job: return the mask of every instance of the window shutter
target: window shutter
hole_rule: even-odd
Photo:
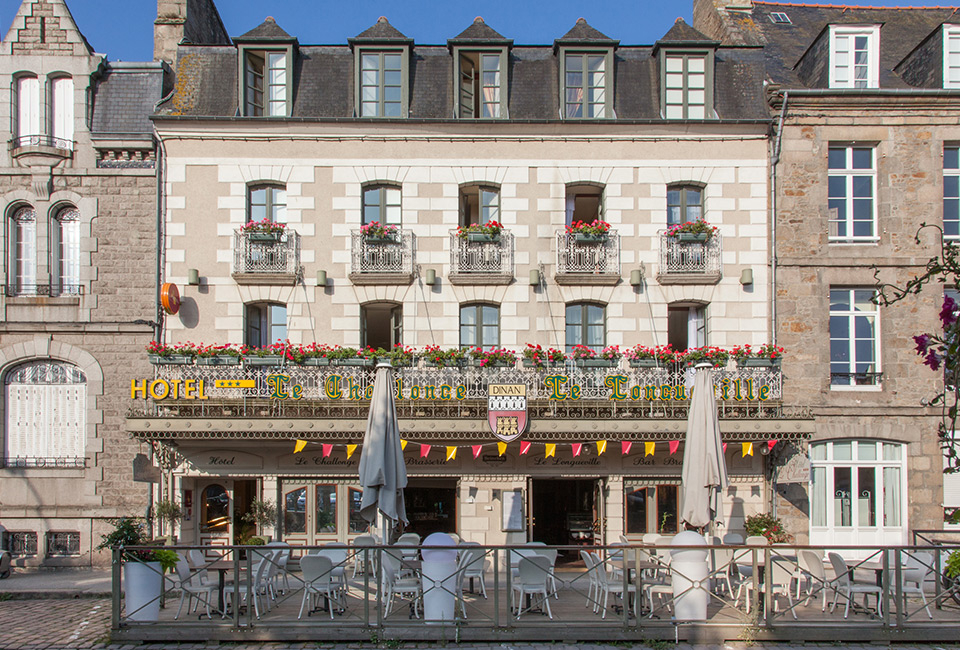
[[[11,82],[11,100],[12,102],[10,112],[11,118],[10,127],[10,131],[13,137],[17,137],[19,135],[18,124],[20,102],[19,101],[19,80],[15,77]]]
[[[73,96],[74,86],[72,78],[65,77],[53,80],[53,118],[52,133],[53,137],[64,140],[72,144],[74,136],[74,107]]]

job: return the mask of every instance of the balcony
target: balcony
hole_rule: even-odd
[[[64,159],[73,157],[74,141],[46,135],[33,134],[14,137],[9,142],[9,148],[12,156],[25,166],[53,167]]]
[[[288,230],[282,233],[270,233],[235,230],[234,235],[234,257],[232,277],[239,284],[247,285],[264,284],[293,284],[301,273],[300,260],[300,236],[296,231]]]
[[[660,242],[660,259],[657,280],[660,284],[676,284],[680,285],[701,284],[717,284],[722,276],[722,238],[720,233],[714,233],[707,241],[684,241],[675,237],[668,237],[665,230],[660,230],[659,234]]]
[[[41,297],[39,298],[73,297],[82,295],[84,288],[82,284],[72,283],[57,282],[53,283],[37,284],[13,283],[3,285],[5,297]]]
[[[558,285],[616,285],[620,280],[620,240],[618,232],[610,229],[604,236],[594,239],[581,236],[577,233],[557,232],[557,271],[555,279]]]
[[[414,275],[414,235],[410,230],[402,229],[389,236],[382,238],[372,238],[365,236],[358,229],[351,231],[351,270],[348,278],[355,284],[369,285],[374,284],[384,284],[403,285],[412,283]]]
[[[451,262],[449,280],[452,285],[504,285],[510,283],[514,277],[513,258],[514,239],[513,234],[503,230],[495,240],[485,235],[475,236],[471,238],[460,238],[455,230],[450,233]]]

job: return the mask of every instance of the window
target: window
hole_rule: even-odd
[[[602,200],[603,188],[599,186],[578,184],[579,185],[568,185],[566,189],[565,222],[567,226],[579,221],[587,223],[603,219]]]
[[[281,185],[262,185],[260,186],[253,186],[249,189],[248,200],[248,221],[259,221],[266,220],[277,223],[286,223],[286,196],[285,187]]]
[[[876,241],[876,210],[874,198],[876,194],[875,147],[852,146],[830,146],[828,152],[828,207],[830,212],[829,223],[829,241],[840,242]]]
[[[712,116],[712,92],[707,68],[709,54],[664,54],[663,93],[663,114],[666,119],[706,119]]]
[[[769,16],[772,23],[778,24],[792,24],[788,14],[780,12],[773,12]]]
[[[39,79],[35,76],[21,76],[16,79],[16,105],[14,113],[16,121],[15,135],[18,139],[17,146],[24,146],[31,143],[27,136],[37,136],[41,135],[40,122],[40,88]]]
[[[14,209],[9,225],[9,251],[10,255],[8,281],[10,285],[7,290],[15,295],[34,295],[37,291],[36,269],[37,265],[36,250],[36,212],[32,206],[21,206]]]
[[[875,294],[874,289],[830,289],[830,329],[831,385],[836,386],[879,386],[881,375],[879,365],[878,345],[879,339],[879,308],[873,301]]]
[[[667,188],[667,227],[688,222],[693,222],[703,220],[703,189],[697,186],[673,185]]]
[[[34,557],[38,555],[38,536],[36,532],[30,531],[9,531],[9,549],[12,557]]]
[[[245,343],[250,346],[262,347],[287,339],[287,311],[285,305],[269,303],[255,303],[245,305],[246,333]]]
[[[585,118],[602,118],[610,116],[612,112],[608,106],[608,97],[612,96],[611,80],[607,73],[612,57],[611,53],[599,52],[566,52],[563,57],[563,87],[564,91],[563,104],[563,116],[568,119]]]
[[[213,484],[206,487],[203,492],[201,502],[200,524],[201,532],[219,532],[224,533],[229,530],[230,522],[230,498],[225,488],[218,484]]]
[[[287,492],[284,497],[284,529],[286,534],[306,533],[306,487],[303,487]]]
[[[960,148],[953,146],[948,146],[944,148],[943,209],[943,233],[946,238],[960,238]]]
[[[361,51],[360,56],[360,117],[403,117],[405,104],[404,63],[404,54],[400,51]]]
[[[56,214],[52,230],[53,244],[52,249],[54,258],[51,262],[51,269],[55,276],[50,295],[74,295],[79,293],[80,289],[80,213],[76,208],[69,206],[60,209]]]
[[[362,502],[362,490],[355,488],[348,488],[349,508],[349,532],[352,534],[362,534],[368,531],[369,524],[360,513]]]
[[[245,70],[244,79],[244,103],[246,116],[288,116],[288,58],[289,54],[286,50],[280,51],[244,51]]]
[[[489,51],[459,51],[459,64],[458,117],[464,119],[478,118],[495,119],[505,116],[506,109],[505,94],[502,83],[505,76],[501,72],[505,67],[507,51],[498,49]]]
[[[364,225],[375,222],[385,225],[401,225],[401,192],[399,188],[392,186],[368,186],[363,191],[362,219]]]
[[[460,193],[460,221],[459,225],[464,226],[474,224],[483,224],[489,221],[500,221],[500,202],[499,189],[494,187],[474,185],[461,188]]]
[[[943,89],[953,89],[960,88],[960,25],[943,25]]]
[[[331,484],[326,485],[322,484],[315,485],[316,497],[316,534],[337,534],[337,495],[336,486]]]
[[[85,447],[86,401],[86,380],[84,374],[75,366],[57,361],[43,360],[27,362],[12,369],[5,378],[6,426],[6,455],[8,459],[24,458],[29,462],[33,458],[38,466],[44,459],[78,459],[84,457]]]
[[[679,505],[679,496],[678,485],[674,483],[649,484],[641,479],[625,479],[625,535],[641,535],[647,533],[658,533],[665,534],[677,532]]]
[[[51,532],[46,533],[46,551],[47,557],[71,557],[80,555],[80,532]]]
[[[830,30],[830,61],[829,88],[878,88],[878,54],[880,30],[879,25],[856,27],[846,27],[831,25]]]
[[[61,142],[57,144],[57,148],[73,149],[74,127],[74,86],[73,79],[69,77],[59,77],[52,80],[51,87],[51,101],[52,105],[50,118],[51,124],[50,132],[53,137]]]
[[[682,351],[683,350],[702,347],[706,345],[706,330],[705,305],[668,305],[668,342],[674,350]]]
[[[499,307],[495,305],[483,304],[470,304],[461,306],[460,311],[460,347],[465,348],[480,347],[487,351],[499,347]]]
[[[391,350],[394,346],[402,343],[402,306],[391,303],[370,303],[361,307],[361,344],[363,348],[370,347],[377,349]]]
[[[904,519],[905,467],[905,452],[903,444],[860,439],[810,443],[811,476],[810,493],[810,507],[811,545],[834,543],[875,545],[903,543],[906,528]]]
[[[603,305],[588,303],[579,303],[566,306],[566,350],[569,354],[574,346],[581,345],[588,347],[598,352],[606,345],[605,330],[605,309]]]

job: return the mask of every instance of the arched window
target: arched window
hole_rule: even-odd
[[[363,188],[362,213],[362,226],[375,222],[385,225],[401,225],[401,191],[399,187],[388,185],[370,185]]]
[[[16,79],[13,114],[16,121],[14,130],[17,139],[16,146],[20,147],[40,143],[40,86],[38,77],[34,75],[24,75]]]
[[[475,224],[482,224],[492,221],[500,222],[500,192],[497,187],[485,185],[471,185],[460,187],[460,214],[459,225],[464,226]]]
[[[204,489],[201,503],[200,524],[202,532],[226,532],[229,528],[230,518],[229,514],[230,506],[230,498],[225,488],[218,484],[211,484]]]
[[[499,346],[499,318],[500,314],[498,305],[475,303],[462,305],[460,309],[460,346],[464,348],[480,347],[485,350],[490,350]]]
[[[273,303],[250,303],[245,306],[245,318],[246,330],[245,343],[250,346],[263,347],[287,338],[287,310],[285,305]]]
[[[62,76],[52,79],[50,83],[51,101],[51,108],[49,117],[50,125],[50,135],[60,142],[55,142],[54,147],[73,150],[74,128],[74,83],[71,77]]]
[[[276,184],[262,184],[250,186],[248,196],[248,221],[268,221],[276,223],[286,223],[286,193],[284,185]]]
[[[7,460],[25,459],[27,465],[39,465],[48,459],[62,459],[77,460],[83,458],[85,446],[86,402],[86,378],[77,366],[53,360],[39,360],[25,363],[14,368],[5,375],[6,454]]]
[[[32,206],[19,206],[13,212],[8,225],[9,266],[8,281],[10,286],[8,292],[14,295],[32,295],[37,293],[36,274],[37,265],[36,252],[36,212]]]
[[[605,305],[590,303],[575,303],[566,306],[566,350],[569,354],[576,345],[583,345],[599,353],[605,346]]]
[[[53,243],[51,247],[52,257],[50,268],[55,277],[51,290],[51,295],[74,295],[79,293],[80,289],[80,212],[74,206],[66,206],[57,211],[54,219],[52,231]]]

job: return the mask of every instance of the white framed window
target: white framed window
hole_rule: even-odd
[[[943,154],[943,233],[945,238],[952,239],[960,239],[960,147],[954,146],[945,146]]]
[[[6,432],[6,455],[8,464],[22,458],[26,466],[43,466],[45,459],[78,459],[83,457],[85,446],[86,397],[86,378],[79,368],[70,364],[49,360],[38,360],[19,365],[5,375]]]
[[[51,291],[51,295],[74,295],[80,293],[80,212],[74,206],[67,206],[58,211],[54,219],[53,237],[54,241],[51,249],[54,255],[50,268],[56,274]]]
[[[855,387],[859,389],[880,386],[881,374],[879,349],[880,319],[879,306],[873,302],[876,293],[874,289],[862,288],[830,288],[830,368],[832,388]]]
[[[8,279],[8,293],[15,295],[34,295],[37,291],[36,210],[31,206],[20,206],[14,210],[8,223],[9,268]]]
[[[565,330],[566,338],[566,350],[569,354],[575,346],[583,345],[599,353],[606,345],[605,305],[592,303],[574,303],[566,306]]]
[[[878,88],[880,25],[850,26],[830,25],[830,46],[829,88]]]
[[[362,209],[362,219],[363,225],[377,222],[383,225],[394,225],[399,226],[401,222],[401,191],[399,187],[387,185],[370,185],[363,188]]]
[[[960,25],[943,25],[943,88],[948,89],[953,89],[960,88]]]
[[[711,76],[708,70],[709,59],[707,54],[677,54],[664,55],[663,95],[664,99],[663,114],[666,119],[705,119],[712,114],[710,84]]]
[[[876,148],[872,146],[854,145],[831,145],[828,150],[828,208],[830,212],[828,227],[829,242],[837,243],[871,243],[877,241],[876,210]]]
[[[286,305],[273,303],[253,303],[245,305],[245,312],[246,330],[245,343],[250,346],[257,347],[264,347],[287,339],[287,312]]]
[[[248,187],[248,221],[257,222],[266,220],[275,223],[286,223],[286,191],[284,185],[259,184]]]
[[[50,120],[51,124],[50,133],[53,138],[62,141],[56,144],[57,148],[72,150],[74,135],[74,83],[71,77],[56,77],[51,82],[51,111]]]
[[[244,51],[244,92],[245,116],[285,116],[289,114],[287,97],[289,88],[288,67],[288,51]]]
[[[907,529],[906,512],[907,493],[905,444],[893,442],[859,439],[810,443],[811,476],[810,487],[810,545],[875,545],[904,543]]]
[[[40,85],[38,77],[29,75],[18,77],[15,82],[16,86],[14,114],[16,121],[15,134],[18,139],[18,147],[30,144],[30,140],[21,140],[26,137],[41,135],[40,120]]]
[[[943,451],[943,499],[942,503],[945,529],[960,529],[960,522],[953,522],[955,514],[960,508],[960,472],[945,473],[947,469],[955,466],[960,460],[960,436],[955,432],[951,432],[950,437],[941,443]]]

